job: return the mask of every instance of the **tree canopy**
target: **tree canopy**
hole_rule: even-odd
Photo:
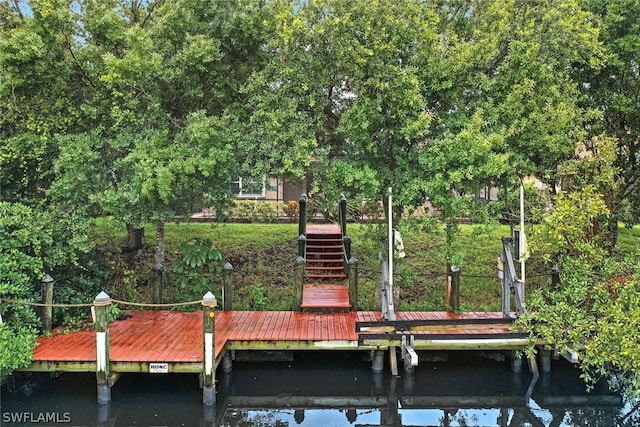
[[[579,105],[578,85],[569,74],[575,67],[588,68],[599,64],[597,30],[577,0],[546,3],[510,1],[442,2],[399,1],[351,1],[319,0],[304,2],[277,16],[277,33],[268,46],[272,53],[270,63],[253,75],[248,90],[254,111],[251,126],[261,126],[261,137],[275,148],[283,173],[302,174],[310,165],[309,151],[329,180],[367,193],[366,197],[380,198],[388,186],[394,185],[399,203],[410,206],[420,205],[426,197],[449,216],[468,208],[462,195],[473,194],[479,187],[490,182],[507,184],[532,174],[551,185],[556,184],[558,164],[574,155],[577,142],[582,138],[589,113]],[[305,148],[290,150],[281,155],[280,146]]]
[[[405,209],[429,201],[446,220],[469,213],[480,188],[491,185],[504,191],[502,198],[526,177],[535,177],[555,193],[566,177],[581,194],[559,192],[543,224],[548,240],[556,243],[554,257],[572,265],[571,254],[589,254],[590,275],[597,277],[595,264],[607,258],[600,226],[623,212],[628,223],[636,222],[640,204],[638,187],[640,7],[635,0],[559,0],[547,2],[511,0],[230,0],[226,1],[38,0],[1,0],[0,13],[0,232],[10,236],[0,249],[0,292],[24,293],[28,282],[37,283],[44,271],[78,263],[79,255],[91,249],[88,229],[94,216],[110,215],[127,224],[130,231],[154,222],[158,228],[157,262],[163,263],[161,238],[164,221],[184,215],[203,205],[223,208],[232,198],[228,179],[246,173],[299,179],[312,171],[320,183],[314,196],[336,198],[340,191],[371,200],[382,200],[388,186],[394,186],[396,220]],[[624,312],[630,305],[621,301],[610,306]],[[30,247],[22,240],[26,234],[32,237]],[[31,313],[16,313],[31,321]],[[31,223],[39,225],[25,234]]]

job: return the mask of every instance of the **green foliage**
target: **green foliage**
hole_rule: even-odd
[[[598,38],[605,52],[601,68],[597,70],[587,69],[576,69],[574,78],[581,83],[579,87],[584,94],[584,103],[592,108],[597,108],[601,113],[593,122],[589,129],[592,136],[598,138],[603,135],[614,139],[617,147],[615,158],[617,191],[608,194],[608,207],[615,214],[618,206],[625,199],[630,206],[632,212],[637,212],[640,205],[640,193],[636,184],[638,180],[637,155],[640,142],[640,111],[637,107],[640,84],[640,75],[638,71],[638,59],[640,55],[640,3],[632,0],[584,0],[584,6],[593,13],[599,29]]]
[[[524,194],[525,222],[528,224],[539,224],[553,206],[551,193],[546,189],[537,188],[533,183],[524,183]],[[497,218],[506,223],[514,224],[518,224],[520,220],[520,192],[519,188],[514,188],[512,192],[505,188],[503,192],[504,196],[499,201],[490,203],[494,213],[493,218]]]
[[[222,270],[225,262],[222,252],[214,246],[211,240],[204,238],[193,238],[182,243],[179,248],[180,256],[175,259],[172,264],[173,281],[179,290],[180,296],[188,300],[200,298],[207,292],[214,292],[220,282]]]
[[[10,375],[15,369],[27,366],[31,361],[33,350],[36,345],[37,329],[29,328],[17,328],[5,323],[0,323],[0,376]]]
[[[43,225],[37,215],[24,205],[0,202],[0,298],[17,300],[34,301],[34,287],[44,275],[44,264],[42,250],[49,237],[43,233]],[[30,360],[35,343],[39,324],[35,311],[32,307],[2,302],[0,308],[3,322],[0,326],[0,375],[6,375],[18,367],[25,366]]]
[[[280,202],[261,201],[251,200],[236,200],[229,215],[236,219],[245,220],[249,222],[255,222],[268,223],[273,222],[277,219],[278,211],[282,212],[282,203]]]
[[[256,284],[254,284],[249,287],[249,296],[251,303],[251,310],[265,310],[269,309],[270,303],[269,299],[265,295],[265,291],[263,287]]]
[[[612,387],[635,396],[640,390],[637,374],[640,370],[638,329],[640,324],[640,313],[638,309],[640,291],[637,272],[638,260],[637,254],[622,261],[607,260],[594,265],[584,258],[569,258],[563,265],[560,288],[551,290],[538,288],[528,298],[529,311],[519,322],[528,324],[533,335],[552,342],[562,353],[569,348],[578,352],[583,377],[589,387],[602,378],[609,380]]]
[[[602,196],[591,186],[586,186],[579,192],[559,193],[555,201],[555,210],[545,218],[542,227],[536,229],[531,239],[531,251],[540,253],[547,261],[563,262],[569,258],[585,260],[590,263],[602,262],[607,258],[606,245],[606,227],[602,227],[609,213]]]
[[[97,252],[93,252],[82,259],[83,268],[71,269],[66,271],[67,276],[57,279],[54,285],[54,303],[65,304],[85,304],[93,299],[99,292],[103,290],[103,283],[107,282],[111,275],[100,263]],[[62,325],[71,330],[77,330],[87,326],[87,321],[89,317],[89,310],[87,307],[54,308],[53,312],[53,326]],[[111,307],[117,307],[114,303]]]

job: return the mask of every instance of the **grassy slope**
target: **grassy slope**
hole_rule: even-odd
[[[166,225],[167,278],[164,293],[165,302],[173,302],[178,300],[199,299],[202,295],[179,293],[171,283],[170,263],[176,257],[178,245],[194,237],[209,238],[224,253],[226,258],[234,267],[234,309],[247,309],[288,310],[292,307],[293,269],[297,248],[297,224],[236,224],[184,223]],[[438,230],[426,231],[402,232],[407,257],[395,263],[396,310],[445,310],[446,262],[444,255],[444,234]],[[501,287],[497,275],[497,259],[501,250],[501,237],[510,235],[507,226],[486,227],[462,226],[460,251],[463,258],[461,282],[461,310],[466,311],[499,311],[501,307]],[[349,232],[353,240],[353,254],[359,261],[359,310],[379,310],[379,296],[377,292],[380,270],[378,255],[380,248],[379,227],[370,225],[349,225]],[[107,289],[116,298],[147,302],[151,300],[154,229],[149,227],[144,233],[149,246],[122,262],[110,262],[117,267]],[[106,258],[115,256],[125,240],[124,227],[113,223],[101,222],[96,230]],[[549,282],[548,268],[533,260],[527,266],[527,287],[544,286]],[[630,251],[635,247],[640,232],[638,228],[631,230],[620,228],[619,251]],[[212,290],[219,295],[218,285],[212,283]]]

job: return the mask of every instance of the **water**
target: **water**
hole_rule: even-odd
[[[371,374],[370,364],[362,360],[362,353],[307,352],[296,353],[293,362],[235,362],[231,375],[218,372],[217,405],[210,408],[202,407],[197,375],[188,374],[124,374],[112,389],[112,403],[103,407],[96,404],[95,374],[69,373],[51,377],[47,374],[33,374],[10,382],[2,388],[0,425],[5,426],[31,425],[114,426],[350,426],[527,426],[538,427],[599,426],[603,427],[640,425],[640,414],[633,410],[635,402],[624,402],[620,396],[609,392],[605,384],[598,385],[593,392],[587,393],[576,368],[562,360],[554,361],[551,375],[542,375],[536,382],[529,399],[527,395],[532,377],[525,367],[520,374],[512,374],[509,361],[497,361],[463,353],[449,353],[447,361],[421,361],[413,375]]]

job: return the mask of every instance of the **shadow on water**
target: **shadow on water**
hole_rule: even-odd
[[[125,374],[113,387],[111,405],[101,406],[96,404],[95,374],[66,374],[52,378],[44,374],[24,376],[2,387],[0,425],[202,426],[497,426],[501,427],[526,426],[562,427],[567,426],[637,426],[640,422],[640,416],[602,384],[589,394],[579,377],[579,371],[564,361],[554,361],[552,374],[540,375],[530,399],[526,397],[532,376],[527,370],[513,374],[508,361],[499,362],[468,354],[449,353],[447,361],[421,361],[414,373],[392,377],[387,370],[382,374],[371,374],[370,363],[363,362],[360,353],[308,352],[296,354],[293,362],[236,362],[230,374],[218,371],[217,406],[204,408],[197,376],[184,374]]]

